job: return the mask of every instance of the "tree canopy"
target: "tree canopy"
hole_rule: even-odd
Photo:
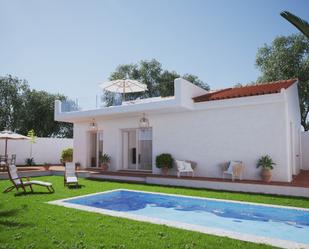
[[[114,72],[112,72],[109,79],[112,80],[121,79],[125,78],[138,80],[138,81],[147,85],[148,91],[140,93],[130,93],[126,94],[126,99],[136,99],[137,97],[144,98],[162,96],[172,96],[174,93],[174,79],[181,77],[181,75],[174,71],[163,70],[161,63],[154,59],[151,60],[143,60],[136,64],[127,64],[119,65]],[[209,86],[201,80],[196,76],[191,74],[186,74],[182,76],[185,80],[186,79],[194,84],[199,86],[209,91]],[[115,94],[109,92],[105,92],[104,99],[106,105],[112,105],[114,100]]]
[[[28,82],[9,75],[4,77],[0,77],[0,102],[1,106],[0,113],[0,130],[9,129],[27,136],[28,131],[32,129],[34,130],[37,136],[46,137],[72,137],[73,133],[72,124],[59,122],[54,121],[54,102],[56,99],[65,100],[65,96],[58,94],[53,94],[43,91],[38,91],[30,89]]]
[[[24,104],[26,100],[26,95],[29,90],[29,87],[26,81],[21,80],[10,76],[6,77],[0,77],[0,106],[1,104],[0,113],[0,130],[10,127],[17,127],[21,126],[22,120],[19,118],[23,116]]]
[[[274,39],[274,41],[269,45],[266,44],[258,50],[256,58],[256,65],[262,73],[257,82],[263,82],[296,78],[299,80],[298,88],[299,92],[301,116],[301,123],[305,130],[309,130],[309,122],[308,118],[309,108],[309,39],[300,33],[296,35],[284,36],[280,36]]]

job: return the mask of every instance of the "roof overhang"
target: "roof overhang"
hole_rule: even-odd
[[[62,103],[58,100],[55,101],[55,111],[54,116],[56,121],[59,121],[72,123],[76,122],[89,121],[95,118],[100,120],[124,117],[137,116],[142,114],[140,113],[158,113],[179,112],[192,109],[194,105],[192,98],[199,95],[207,93],[207,91],[183,79],[179,78],[174,81],[175,96],[168,98],[163,98],[159,101],[144,103],[144,102],[127,105],[105,107],[98,109],[87,110],[68,112],[62,112],[61,107]]]

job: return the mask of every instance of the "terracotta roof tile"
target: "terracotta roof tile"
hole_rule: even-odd
[[[236,98],[252,96],[270,94],[279,93],[282,89],[286,89],[292,85],[298,80],[296,79],[290,79],[288,80],[283,80],[279,81],[262,83],[258,85],[239,87],[232,88],[228,88],[216,91],[210,92],[206,94],[199,96],[193,98],[194,102],[201,102],[226,99],[232,98]]]

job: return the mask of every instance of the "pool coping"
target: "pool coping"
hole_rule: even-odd
[[[99,208],[83,205],[65,202],[66,201],[102,194],[110,193],[118,191],[126,191],[144,193],[156,194],[170,196],[174,196],[215,201],[224,202],[245,204],[259,206],[271,207],[305,211],[309,212],[309,208],[303,208],[277,205],[260,203],[255,203],[251,202],[230,200],[195,196],[191,196],[178,194],[173,194],[149,191],[125,189],[119,188],[95,193],[78,196],[56,200],[47,202],[49,204],[71,208],[73,208],[85,211],[98,213],[121,218],[125,218],[137,221],[141,221],[150,223],[154,224],[165,225],[170,227],[174,227],[191,231],[199,232],[212,235],[227,237],[244,241],[266,244],[284,248],[309,248],[309,244],[302,243],[285,240],[277,239],[261,236],[240,233],[226,230],[191,224],[167,220],[158,218],[148,217],[143,215],[129,214],[125,212],[108,210],[108,209]]]

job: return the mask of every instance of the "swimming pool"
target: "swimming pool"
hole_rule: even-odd
[[[292,248],[298,247],[309,248],[309,209],[302,209],[256,204],[241,202],[176,195],[120,189],[116,190],[50,202],[54,204],[121,217],[161,224],[212,234],[250,241],[270,244],[281,247]]]

